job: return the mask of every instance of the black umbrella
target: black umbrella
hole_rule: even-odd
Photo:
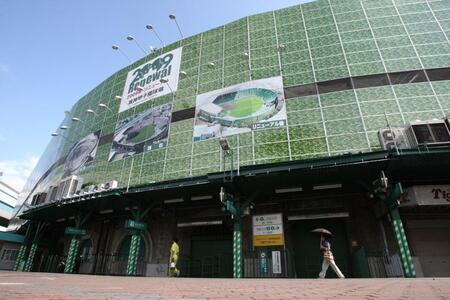
[[[327,229],[321,228],[317,228],[313,230],[310,232],[316,233],[330,235],[328,236],[333,236],[333,234],[329,231]]]

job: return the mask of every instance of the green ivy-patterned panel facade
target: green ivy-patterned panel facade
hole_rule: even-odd
[[[187,38],[160,49],[112,75],[75,103],[60,125],[70,126],[64,132],[65,138],[53,138],[25,189],[30,191],[39,179],[53,163],[67,154],[72,144],[95,130],[101,130],[101,137],[113,134],[118,121],[164,103],[172,103],[172,112],[195,108],[196,95],[251,80],[281,76],[285,88],[350,77],[425,69],[450,67],[450,2],[446,0],[319,0],[313,2],[242,18],[233,22]],[[392,126],[402,126],[413,120],[441,118],[450,113],[450,84],[448,80],[360,88],[286,99],[287,127],[275,129],[265,129],[228,137],[235,156],[234,167],[335,155],[350,152],[365,152],[381,149],[376,134],[379,129],[387,127],[387,121]],[[100,183],[117,179],[120,187],[202,175],[222,170],[221,154],[217,140],[193,141],[194,118],[190,118],[170,123],[167,147],[146,152],[113,162],[107,162],[112,143],[102,144],[98,149],[94,163],[80,173],[85,182]],[[176,93],[157,98],[120,113],[117,95],[122,95],[127,73],[141,64],[178,47],[183,47],[180,69],[188,75],[180,77]],[[84,122],[70,122],[73,117],[81,118]],[[97,114],[86,114],[86,109],[94,109]],[[98,107],[100,103],[106,104],[108,108]]]

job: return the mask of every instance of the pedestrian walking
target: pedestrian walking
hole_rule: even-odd
[[[179,276],[180,272],[177,268],[177,264],[179,255],[179,249],[178,240],[176,237],[172,239],[172,244],[170,249],[169,266],[169,277],[175,277]]]
[[[319,278],[325,278],[326,273],[329,267],[330,265],[334,271],[339,278],[345,278],[345,277],[340,270],[336,264],[334,258],[333,254],[331,250],[331,244],[328,238],[326,237],[322,234],[321,236],[320,243],[320,248],[323,252],[323,256],[322,269],[320,273],[319,274]]]

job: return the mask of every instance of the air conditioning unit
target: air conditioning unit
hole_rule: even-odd
[[[403,149],[410,148],[410,144],[406,135],[405,130],[404,128],[393,128],[389,129],[382,129],[378,131],[378,135],[380,143],[380,144],[384,150],[391,150],[396,148],[399,149]]]
[[[103,188],[106,190],[110,189],[114,189],[118,187],[118,182],[116,180],[112,180],[112,181],[105,183]]]
[[[75,193],[77,191],[79,183],[77,176],[73,175],[63,179],[59,184],[55,199],[58,200],[69,197]]]
[[[431,146],[450,145],[450,132],[446,124],[445,120],[435,119],[428,121],[416,121],[412,122],[407,126],[406,131],[411,147],[426,146]]]

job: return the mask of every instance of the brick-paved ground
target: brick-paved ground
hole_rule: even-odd
[[[291,279],[244,279],[240,280],[226,279],[161,278],[139,277],[135,278],[125,277],[57,274],[53,273],[28,273],[0,271],[0,299],[29,299],[33,300],[46,299],[173,299],[225,299],[229,300],[250,299],[336,299],[417,299],[424,300],[439,299],[446,300],[450,299],[450,278],[394,279],[313,279],[309,280]]]

